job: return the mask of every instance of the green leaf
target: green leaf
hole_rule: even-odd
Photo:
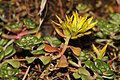
[[[26,59],[28,63],[29,64],[33,62],[36,58],[37,57],[26,57]]]
[[[79,73],[75,72],[72,74],[75,79],[79,79],[81,77]]]
[[[19,68],[20,67],[20,63],[21,62],[17,61],[11,59],[9,60],[4,61],[8,63],[11,65],[15,68]]]
[[[14,47],[12,51],[9,55],[5,56],[5,58],[9,58],[10,57],[16,53],[16,49],[15,51]]]
[[[78,73],[81,74],[87,75],[90,76],[90,74],[85,68],[81,67],[79,68],[78,69]]]
[[[5,54],[4,50],[3,52],[2,50],[0,53],[0,61],[4,58]]]
[[[40,56],[39,58],[42,62],[45,66],[46,65],[51,62],[52,59],[51,56]]]
[[[92,61],[88,60],[85,62],[85,66],[89,68],[94,71],[96,70],[96,67]]]
[[[18,80],[18,78],[16,77],[11,77],[10,80]]]
[[[11,52],[12,54],[13,48],[14,50],[13,46],[14,45],[12,45],[8,46],[5,50],[5,56],[9,55]]]
[[[53,47],[59,47],[61,43],[61,42],[57,37],[53,36],[47,36],[43,38],[47,41],[48,41],[49,44]]]
[[[86,75],[82,74],[81,75],[81,79],[84,80],[94,80],[92,78]]]
[[[33,50],[31,53],[31,54],[36,55],[44,54],[44,51],[42,50]]]
[[[68,60],[68,61],[72,66],[79,67],[79,65],[73,61],[72,60]]]
[[[37,49],[37,50],[41,50],[45,48],[45,44],[41,44]]]

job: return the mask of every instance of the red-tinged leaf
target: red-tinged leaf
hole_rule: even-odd
[[[62,31],[62,29],[61,31],[58,27],[54,27],[56,31],[61,37],[65,37],[65,36]]]
[[[68,63],[65,55],[62,55],[58,64],[57,67],[62,67],[63,68],[68,66]]]
[[[58,48],[53,47],[47,44],[45,44],[45,46],[44,50],[47,52],[59,52]]]
[[[80,56],[81,52],[81,48],[77,47],[69,46],[69,47],[73,52],[76,56]]]

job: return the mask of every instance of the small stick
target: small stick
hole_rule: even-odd
[[[60,7],[60,11],[62,16],[63,19],[64,17],[64,13],[63,6],[61,0],[58,0],[58,3]]]
[[[25,74],[22,80],[26,80],[25,79],[28,74],[30,67],[30,65],[27,69]]]

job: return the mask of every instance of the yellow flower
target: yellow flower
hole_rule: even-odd
[[[62,28],[63,32],[63,33],[66,37],[69,36],[72,38],[70,39],[75,39],[79,37],[81,37],[85,35],[87,35],[91,33],[91,31],[87,31],[90,29],[94,27],[96,23],[96,22],[91,23],[92,19],[94,18],[92,17],[88,18],[88,16],[86,15],[82,17],[79,17],[78,13],[77,12],[73,12],[72,16],[70,17],[66,16],[66,19],[64,21],[62,20],[57,16],[56,15],[57,19],[58,17],[59,23],[54,22],[54,23]],[[60,33],[58,29],[57,31],[59,33]]]

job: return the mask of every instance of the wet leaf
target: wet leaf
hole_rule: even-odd
[[[39,58],[42,62],[45,66],[46,65],[51,62],[52,59],[51,56],[40,56]]]
[[[66,67],[68,66],[68,63],[65,55],[62,55],[58,64],[57,67],[63,67],[61,68]]]
[[[78,47],[69,46],[70,48],[76,56],[80,56],[81,52],[81,49]]]

